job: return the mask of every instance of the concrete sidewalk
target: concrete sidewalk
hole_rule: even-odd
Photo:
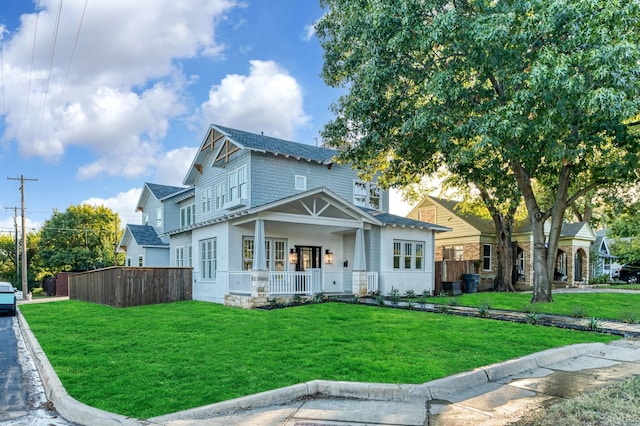
[[[205,425],[324,426],[355,425],[507,425],[529,412],[547,406],[558,399],[572,397],[640,374],[640,342],[628,339],[610,343],[582,344],[553,349],[418,385],[314,381],[145,420],[139,420],[99,410],[80,403],[68,395],[21,314],[18,318],[23,336],[38,368],[48,397],[63,418],[81,425],[161,425],[172,426]],[[630,331],[640,333],[640,326]],[[612,322],[611,326],[624,324]],[[558,322],[566,317],[557,317]]]

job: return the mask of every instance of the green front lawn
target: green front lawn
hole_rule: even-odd
[[[82,402],[101,409],[139,418],[147,418],[316,379],[395,383],[420,383],[550,348],[581,342],[604,342],[615,340],[614,336],[522,324],[358,305],[327,303],[267,311],[259,310],[249,311],[196,301],[121,309],[73,301],[20,306],[21,310],[70,395]]]
[[[640,294],[618,293],[564,293],[552,294],[553,303],[544,303],[530,304],[532,293],[482,292],[480,293],[468,293],[454,297],[433,297],[425,299],[428,303],[443,304],[478,307],[484,305],[494,309],[500,309],[565,315],[581,317],[594,317],[602,319],[614,319],[622,321],[633,322],[640,320]]]

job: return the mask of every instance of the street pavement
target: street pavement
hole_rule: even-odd
[[[640,374],[640,342],[633,337],[606,344],[579,344],[549,350],[421,384],[388,384],[314,381],[144,420],[139,420],[99,410],[76,401],[67,394],[24,319],[19,315],[20,331],[42,379],[47,398],[64,418],[73,423],[41,423],[42,426],[52,424],[153,426],[246,425],[269,426],[327,426],[364,425],[391,426],[508,425],[531,411],[540,410],[552,403],[619,382]],[[640,336],[640,326],[607,321],[606,328],[628,337]],[[548,316],[547,320],[558,326],[564,321],[571,327],[573,319],[559,316]],[[6,423],[15,425],[36,423]]]
[[[44,392],[44,388],[37,370],[23,339],[16,318],[9,316],[0,316],[0,426],[55,426],[72,424],[61,418],[55,410],[51,410]]]

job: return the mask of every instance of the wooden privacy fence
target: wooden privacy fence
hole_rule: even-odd
[[[127,307],[192,300],[192,268],[111,267],[77,274],[69,276],[69,295],[70,299],[102,304],[117,307]]]
[[[453,281],[462,281],[462,274],[476,274],[476,268],[472,260],[461,261],[443,260],[445,261],[435,262],[435,294],[438,295],[443,291],[442,282]]]

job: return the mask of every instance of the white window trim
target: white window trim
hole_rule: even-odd
[[[190,226],[195,224],[195,203],[189,204],[191,205],[184,206],[180,208],[180,227],[182,228]]]
[[[163,227],[162,226],[162,207],[158,207],[156,211],[156,226],[159,228]]]
[[[357,206],[378,210],[382,210],[382,196],[381,191],[376,182],[367,182],[358,180],[354,180],[352,188],[353,188],[353,204]],[[362,185],[364,189],[364,194],[357,193],[356,189],[358,185]],[[372,204],[372,200],[377,198],[377,205]],[[377,193],[377,197],[372,197],[372,191]],[[362,201],[359,200],[364,197]]]
[[[206,188],[202,190],[201,195],[201,208],[203,213],[206,213],[211,211],[211,188]]]
[[[425,257],[426,241],[416,241],[393,239],[392,264],[392,268],[395,270],[418,271],[425,271]],[[422,245],[421,268],[416,268],[416,256],[418,245]],[[406,260],[409,260],[409,267],[406,267]],[[396,250],[399,245],[399,251],[396,255]],[[412,247],[407,251],[407,246]],[[398,258],[397,267],[395,261]],[[410,250],[410,254],[406,254]]]
[[[209,239],[200,240],[199,244],[200,246],[200,254],[201,270],[200,272],[202,281],[216,281],[217,261],[217,238],[207,238]]]
[[[140,267],[144,266],[144,257],[143,255],[139,255],[138,258],[138,266]]]
[[[300,190],[305,191],[307,188],[306,180],[306,176],[302,175],[295,175],[295,190]]]

